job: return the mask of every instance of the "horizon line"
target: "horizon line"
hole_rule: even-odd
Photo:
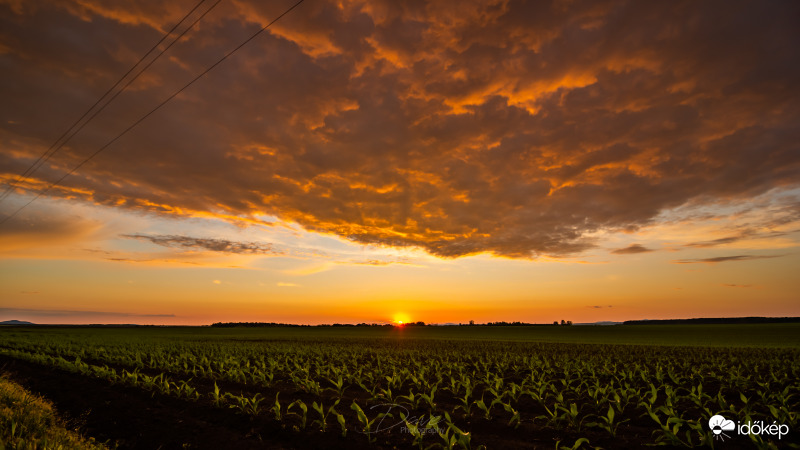
[[[367,322],[340,322],[311,324],[303,323],[265,322],[260,321],[252,322],[215,322],[208,324],[158,324],[136,323],[38,323],[15,319],[0,321],[0,326],[52,326],[101,327],[197,327],[220,328],[247,327],[370,327],[392,326],[399,327],[437,326],[442,327],[455,326],[568,326],[597,325],[601,324],[612,325],[657,323],[672,322],[687,322],[712,324],[739,323],[783,323],[800,322],[800,316],[733,316],[729,317],[708,317],[657,319],[639,319],[620,321],[608,320],[592,322],[574,322],[566,320],[562,321],[547,322],[493,321],[481,323],[459,322],[431,322],[417,321],[405,323],[379,321]]]

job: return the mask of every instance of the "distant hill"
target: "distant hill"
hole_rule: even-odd
[[[34,325],[36,324],[30,322],[17,320],[6,320],[8,321],[4,321],[0,322],[0,325]]]
[[[623,325],[644,325],[667,324],[754,324],[777,323],[795,323],[800,322],[800,317],[733,317],[729,318],[703,318],[681,319],[651,320],[637,320],[625,321]]]

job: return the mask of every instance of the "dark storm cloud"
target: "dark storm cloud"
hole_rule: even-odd
[[[650,252],[655,251],[645,247],[640,244],[632,244],[627,247],[622,248],[611,251],[611,253],[616,254],[634,254]]]
[[[98,203],[170,214],[256,217],[268,213],[311,229],[367,244],[420,247],[438,256],[454,257],[483,252],[522,258],[580,252],[598,245],[587,234],[598,231],[631,231],[654,222],[661,211],[688,203],[701,204],[752,198],[776,188],[795,187],[800,176],[800,84],[800,32],[795,22],[800,6],[797,2],[577,2],[568,8],[559,2],[415,2],[314,2],[304,4],[83,168],[53,195],[83,197]],[[81,111],[89,105],[192,5],[145,2],[136,5],[91,1],[0,6],[0,147],[0,176],[21,173]],[[50,181],[108,140],[289,5],[242,2],[223,3],[97,120],[36,175]],[[182,248],[224,248],[240,251],[272,251],[222,242],[168,241]]]

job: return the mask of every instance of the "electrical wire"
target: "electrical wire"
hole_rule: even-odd
[[[75,167],[49,186],[38,193],[35,197],[8,216],[0,221],[0,225],[4,224],[28,206],[54,187],[59,185],[66,178],[78,170],[85,164],[102,152],[161,108],[166,104],[231,56],[265,31],[272,25],[288,14],[306,0],[299,0],[292,6],[230,51],[190,81],[128,127],[93,153],[86,158]]]
[[[14,181],[8,184],[5,190],[0,196],[0,202],[10,195],[14,187],[25,181],[68,142],[76,135],[92,120],[98,115],[117,97],[123,92],[145,71],[190,30],[204,17],[222,1],[218,0],[191,24],[160,52],[145,66],[140,70],[119,90],[106,100],[105,99],[139,66],[183,23],[207,0],[201,0],[177,23],[143,56],[78,119],[24,172]],[[100,103],[104,104],[90,116],[89,115]]]

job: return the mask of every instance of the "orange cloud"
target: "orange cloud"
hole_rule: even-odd
[[[84,198],[98,204],[193,217],[211,217],[248,224],[265,215],[364,244],[419,248],[443,258],[485,253],[516,258],[569,255],[599,245],[593,235],[652,225],[663,211],[683,205],[746,201],[764,193],[795,188],[800,178],[798,88],[800,65],[794,22],[798,7],[792,3],[720,5],[634,3],[574,5],[570,9],[547,3],[460,2],[458,9],[439,2],[317,2],[304,4],[71,177],[51,196]],[[0,174],[21,174],[85,103],[90,104],[142,51],[141,46],[180,17],[181,11],[156,3],[130,6],[83,0],[57,6],[15,7],[0,15],[0,48],[8,48],[0,81],[3,121],[0,125]],[[238,0],[204,18],[196,32],[178,44],[148,72],[147,81],[133,86],[20,189],[31,190],[50,182],[103,144],[242,40],[256,24],[263,26],[278,14],[279,6]],[[698,242],[696,248],[724,243]]]

